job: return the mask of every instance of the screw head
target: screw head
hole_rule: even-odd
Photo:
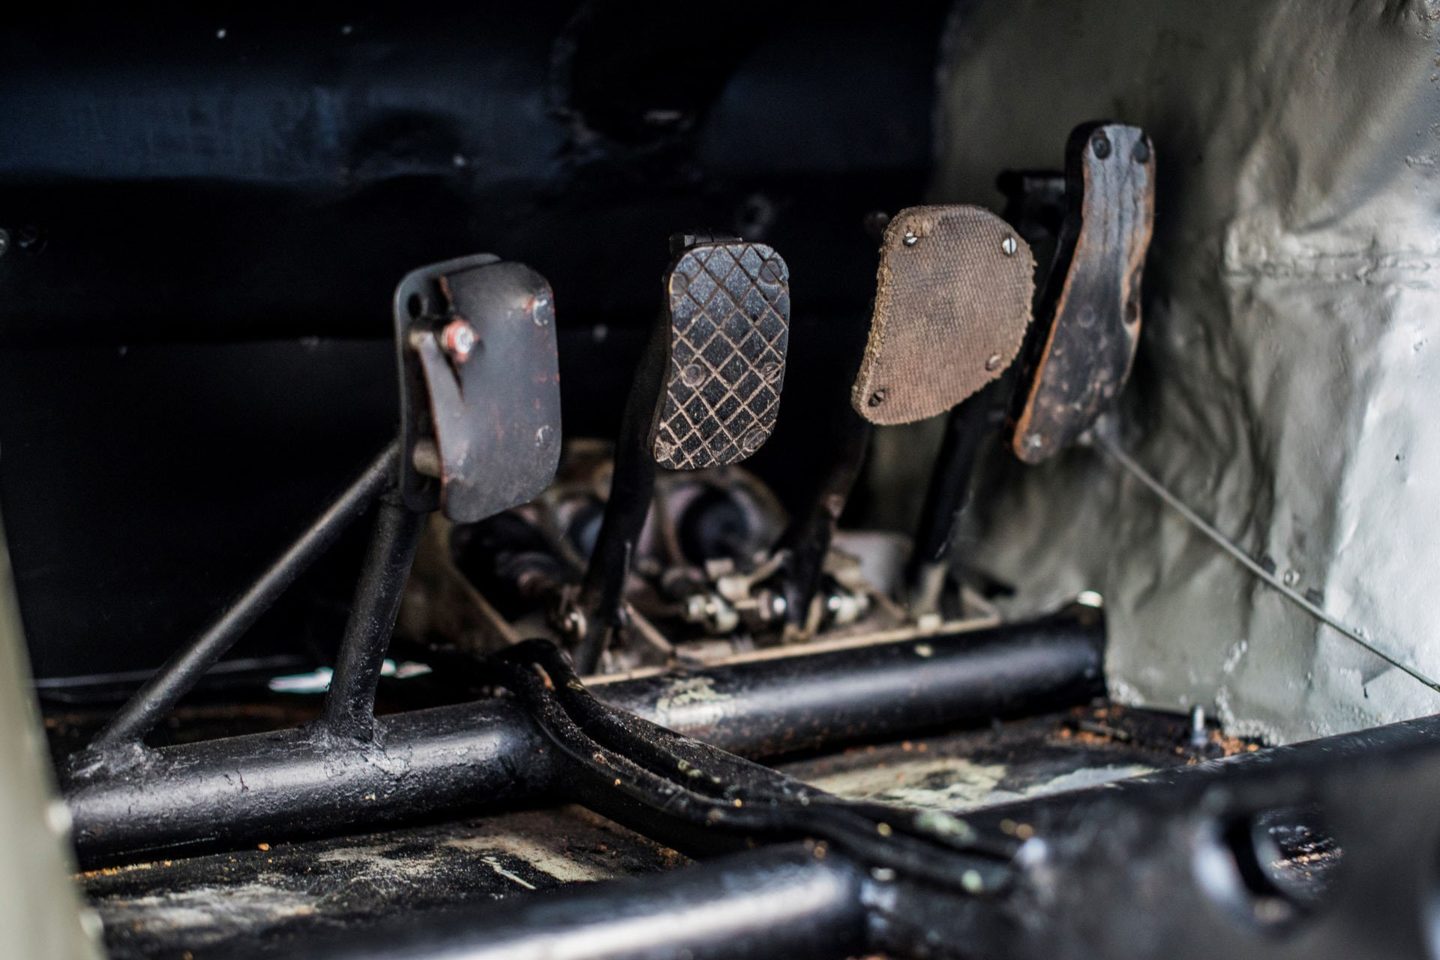
[[[752,454],[763,445],[765,438],[765,434],[762,429],[756,428],[745,434],[741,441],[741,448],[747,454]]]
[[[1111,143],[1107,135],[1102,131],[1093,135],[1090,142],[1091,148],[1096,158],[1102,160],[1106,159],[1111,154]]]
[[[1005,256],[1014,256],[1018,251],[1018,244],[1016,238],[1012,236],[1007,236],[1002,240],[1001,249]]]
[[[478,344],[478,335],[469,323],[461,319],[451,320],[442,330],[440,339],[442,348],[456,363],[463,364],[469,360]]]
[[[781,282],[782,274],[780,264],[774,259],[764,261],[759,274],[761,280],[768,284],[777,284]]]
[[[872,393],[868,400],[869,407],[876,407],[885,402],[887,395],[887,389],[881,388]]]
[[[771,361],[764,364],[761,368],[761,375],[768,383],[773,383],[779,378],[781,371],[781,364],[775,361]]]
[[[542,448],[547,446],[552,442],[555,432],[553,426],[546,424],[539,427],[536,432],[535,439],[536,448]]]
[[[1000,367],[1002,359],[1001,354],[992,354],[986,359],[984,366],[987,371],[994,371]]]
[[[550,304],[549,298],[544,295],[537,295],[531,299],[530,308],[532,319],[536,326],[543,327],[548,325],[550,316],[549,308]]]
[[[1136,142],[1132,150],[1132,157],[1135,162],[1143,164],[1148,162],[1150,158],[1150,148],[1148,142],[1143,138]]]
[[[903,242],[905,246],[912,247],[918,243],[919,237],[911,230],[907,229],[903,237]]]
[[[653,451],[656,458],[660,460],[668,460],[674,452],[674,446],[668,441],[661,439],[656,439],[653,446]]]
[[[681,376],[682,382],[686,385],[692,388],[697,388],[705,381],[705,374],[703,369],[699,363],[692,363],[683,368]]]

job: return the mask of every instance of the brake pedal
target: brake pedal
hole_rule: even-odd
[[[656,469],[690,470],[734,464],[756,452],[772,432],[784,379],[790,316],[789,273],[784,260],[769,246],[737,240],[690,236],[673,239],[677,252],[665,276],[665,303],[633,381],[617,444],[609,499],[583,583],[560,617],[578,637],[576,661],[582,673],[594,670],[613,636],[623,629],[625,583],[653,496]]]
[[[773,249],[760,243],[728,242],[699,242],[681,251],[667,273],[668,350],[661,399],[656,415],[651,448],[656,464],[670,470],[691,470],[732,464],[756,452],[773,431],[784,378],[790,315],[788,266]]]

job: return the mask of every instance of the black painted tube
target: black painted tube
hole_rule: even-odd
[[[436,960],[463,956],[468,960],[544,960],[556,957],[583,957],[598,960],[649,960],[661,957],[688,957],[694,960],[746,960],[762,958],[842,958],[863,954],[867,939],[862,870],[838,855],[817,859],[810,848],[796,844],[736,855],[660,877],[591,885],[550,896],[533,897],[442,917],[409,918],[379,930],[369,929],[305,946],[305,955],[316,958]]]
[[[990,433],[990,415],[996,404],[997,384],[1009,382],[1003,379],[985,387],[953,408],[947,418],[944,437],[926,493],[907,574],[910,587],[911,613],[917,616],[939,612],[946,577],[950,571],[949,556],[960,518],[969,501],[973,475],[983,442]]]
[[[398,445],[392,442],[367,467],[363,473],[257,579],[248,590],[223,611],[201,635],[176,653],[126,702],[90,744],[93,751],[139,742],[234,644],[274,602],[315,560],[329,549],[348,526],[369,508],[391,479],[398,454]]]
[[[375,527],[335,665],[332,682],[324,704],[323,722],[332,734],[366,741],[373,738],[375,697],[384,659],[393,633],[407,579],[410,575],[425,517],[406,508],[395,493],[382,498],[375,521]]]
[[[792,656],[759,656],[686,674],[669,673],[641,679],[590,683],[596,695],[610,704],[723,748],[750,757],[774,757],[864,740],[872,740],[1008,716],[1031,714],[1080,703],[1104,694],[1102,616],[1098,610],[1075,607],[1045,619],[983,630]]]
[[[378,719],[374,744],[341,739],[320,728],[230,738],[148,751],[128,769],[101,766],[74,776],[66,791],[80,858],[90,865],[141,852],[192,845],[212,847],[335,833],[449,813],[474,812],[564,794],[550,750],[532,722],[509,700],[442,707]],[[979,631],[817,653],[758,658],[697,671],[593,684],[599,698],[730,751],[756,758],[898,736],[1075,704],[1103,692],[1103,628],[1098,611],[1079,609],[1034,622]]]

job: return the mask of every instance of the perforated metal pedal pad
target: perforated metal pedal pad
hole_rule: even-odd
[[[474,522],[535,498],[553,480],[561,448],[560,395],[553,295],[545,278],[525,265],[480,255],[424,267],[406,276],[396,290],[394,308],[401,378],[402,436],[401,492],[408,507],[418,511],[440,509],[455,522]]]
[[[672,470],[690,470],[731,464],[754,454],[773,431],[784,379],[790,316],[788,265],[771,247],[738,241],[696,243],[680,252],[665,277],[669,348],[651,439],[652,456],[658,465]]]
[[[1020,460],[1033,464],[1047,460],[1089,428],[1125,385],[1134,358],[1141,326],[1140,292],[1143,266],[1153,230],[1154,148],[1141,128],[1118,124],[1086,124],[1073,131],[1067,151],[1067,196],[1071,209],[1062,233],[1051,283],[1059,289],[1047,289],[1043,317],[1053,319],[1012,438],[1012,450]]]
[[[895,216],[884,231],[871,326],[866,351],[851,395],[854,408],[866,419],[877,424],[902,424],[931,417],[946,411],[1001,375],[1019,353],[1031,318],[1035,263],[1029,247],[1006,222],[977,206],[949,205],[907,208]]]

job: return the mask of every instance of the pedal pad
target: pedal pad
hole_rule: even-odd
[[[1000,376],[1018,356],[1030,321],[1034,286],[1034,260],[1029,247],[1006,222],[977,206],[949,205],[907,208],[894,217],[887,226],[882,241],[876,293],[868,342],[852,394],[852,405],[862,417],[878,425],[903,424],[932,417],[946,411]]]
[[[691,470],[732,464],[754,454],[771,434],[778,413],[788,346],[790,311],[789,278],[787,263],[768,245],[735,241],[693,243],[678,254],[665,277],[666,311],[669,324],[668,357],[651,435],[651,451],[656,464],[672,470]]]
[[[1119,124],[1088,124],[1073,132],[1067,152],[1067,191],[1071,206],[1061,241],[1041,315],[1051,322],[1012,440],[1013,453],[1031,465],[1048,459],[1087,430],[1124,386],[1134,358],[1141,326],[1140,292],[1143,266],[1153,228],[1154,186],[1154,150],[1142,129]]]
[[[553,296],[546,279],[529,267],[485,254],[425,267],[406,276],[395,291],[394,310],[401,377],[402,447],[400,487],[407,506],[416,512],[440,509],[454,522],[474,522],[535,498],[553,480],[561,447],[560,395]]]

